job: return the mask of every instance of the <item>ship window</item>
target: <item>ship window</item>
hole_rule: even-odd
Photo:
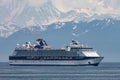
[[[45,59],[42,57],[40,57],[40,59]]]
[[[34,59],[39,59],[39,56],[34,56]]]
[[[59,56],[58,59],[61,59],[61,56]]]
[[[72,59],[73,58],[69,56],[68,59]]]
[[[51,55],[50,57],[49,55],[49,59],[52,59]]]
[[[91,64],[91,62],[88,62],[88,64]]]
[[[27,56],[27,59],[32,59],[32,56]]]
[[[44,55],[44,59],[47,59],[46,55],[45,57]]]
[[[47,56],[46,59],[49,59],[49,56]]]
[[[79,49],[75,48],[71,48],[71,51],[79,51]]]

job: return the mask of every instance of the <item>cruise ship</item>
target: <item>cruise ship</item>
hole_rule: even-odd
[[[29,42],[27,42],[21,46],[18,43],[14,51],[9,57],[9,63],[10,65],[27,66],[38,66],[36,65],[43,66],[41,65],[46,66],[53,66],[53,65],[57,66],[64,65],[68,66],[70,65],[74,66],[72,65],[84,66],[88,66],[92,65],[94,66],[98,66],[98,64],[102,61],[103,57],[97,54],[97,52],[90,47],[83,45],[81,45],[78,41],[72,40],[72,42],[68,45],[63,48],[59,49],[52,48],[51,46],[48,46],[46,42],[44,41],[46,40],[41,39],[37,39],[35,43],[36,44],[32,44]]]

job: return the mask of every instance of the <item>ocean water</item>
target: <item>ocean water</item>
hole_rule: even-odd
[[[120,80],[120,63],[101,63],[98,67],[92,66],[9,66],[9,64],[7,63],[0,63],[0,80]]]

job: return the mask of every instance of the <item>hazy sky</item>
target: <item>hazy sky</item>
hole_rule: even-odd
[[[36,11],[41,9],[39,8],[44,5],[44,4],[48,2],[52,4],[54,6],[60,11],[64,13],[69,12],[67,11],[75,10],[79,12],[86,13],[90,16],[97,15],[95,14],[99,15],[103,15],[105,14],[110,15],[114,18],[118,18],[116,17],[120,16],[120,0],[0,0],[0,13],[1,11],[0,19],[0,23],[11,22],[13,19],[14,18],[20,15],[21,13],[25,13],[24,10],[26,8],[32,8],[36,10]],[[35,18],[31,18],[32,20]]]
[[[6,6],[4,7],[8,6],[6,7],[10,6],[8,5],[12,3],[12,6],[18,5],[19,6],[27,5],[31,7],[39,7],[43,4],[49,1],[51,1],[54,6],[63,12],[66,12],[73,9],[80,8],[86,8],[95,9],[99,9],[103,10],[103,8],[106,9],[111,10],[109,9],[114,9],[112,10],[116,9],[120,9],[120,0],[70,0],[72,1],[68,0],[0,0],[0,6]],[[23,3],[21,4],[16,4],[16,2],[19,3]]]

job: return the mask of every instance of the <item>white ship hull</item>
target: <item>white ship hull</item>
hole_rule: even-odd
[[[82,66],[83,65],[88,65],[86,66],[91,65],[92,65],[96,66],[100,63],[103,58],[104,57],[99,57],[95,58],[91,59],[93,58],[89,59],[83,60],[10,60],[9,63],[11,65],[17,65],[15,66],[19,65],[17,66],[21,65],[25,66],[30,65],[28,66],[32,65],[30,66],[44,65],[42,66],[46,65],[48,66],[61,65],[67,65],[65,66],[70,65],[78,65]]]

